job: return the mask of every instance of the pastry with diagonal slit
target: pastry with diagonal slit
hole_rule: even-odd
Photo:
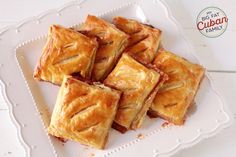
[[[58,94],[57,99],[52,115],[50,124],[48,128],[48,131],[51,135],[62,138],[69,139],[97,148],[102,149],[104,148],[108,138],[108,134],[110,129],[117,110],[118,104],[120,97],[121,92],[99,84],[88,84],[78,80],[70,76],[65,76],[61,87]]]
[[[112,69],[115,65],[116,64],[118,59],[123,51],[126,47],[128,43],[128,35],[116,28],[114,25],[109,23],[104,20],[97,17],[96,16],[88,15],[86,20],[79,30],[80,31],[85,34],[89,36],[94,36],[98,38],[99,46],[96,56],[94,66],[92,73],[92,76],[93,80],[100,81],[104,80],[106,76],[110,73]]]
[[[46,45],[44,46],[42,55],[38,63],[34,72],[34,78],[40,80],[51,82],[55,84],[60,85],[63,79],[64,75],[77,74],[85,78],[90,78],[98,44],[95,38],[92,39],[76,31],[57,25],[52,25],[49,30]]]
[[[130,36],[129,40],[129,44],[125,51],[140,62],[142,62],[146,64],[151,63],[155,57],[158,48],[160,43],[161,37],[161,32],[160,30],[149,25],[143,24],[137,21],[120,17],[114,17],[113,22],[116,26],[118,28],[126,33]]]
[[[204,74],[204,68],[197,64],[192,63],[181,57],[174,54],[163,49],[160,49],[158,52],[153,64],[158,68],[167,74],[169,78],[163,85],[159,90],[153,102],[149,111],[148,112],[148,116],[155,117],[159,116],[175,124],[180,125],[184,123],[185,115],[190,105],[191,105],[199,87],[200,83],[203,78]]]
[[[104,84],[118,90],[122,91],[122,95],[120,100],[118,110],[112,127],[123,133],[130,129],[135,129],[139,128],[142,124],[147,111],[148,110],[157,91],[159,87],[160,82],[164,81],[164,79],[161,81],[161,72],[155,69],[149,68],[145,66],[138,62],[126,53],[123,53],[119,61],[116,66],[113,70],[104,81]]]

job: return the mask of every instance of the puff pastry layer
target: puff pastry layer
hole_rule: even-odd
[[[34,78],[41,80],[48,81],[60,85],[63,79],[64,75],[67,75],[75,73],[79,74],[83,77],[90,78],[91,73],[94,62],[95,57],[98,44],[95,39],[88,38],[88,37],[71,29],[64,28],[58,25],[52,25],[49,30],[46,44],[44,47],[42,55],[34,72]]]
[[[117,109],[118,102],[120,98],[120,92],[104,86],[100,85],[91,85],[87,84],[69,76],[65,76],[62,85],[58,94],[56,104],[53,111],[50,124],[48,128],[48,132],[52,135],[58,137],[74,140],[86,145],[89,145],[101,149],[103,149],[106,143],[108,137],[108,133],[116,113]]]
[[[161,49],[158,53],[154,61],[154,65],[167,74],[169,78],[160,89],[154,100],[150,110],[148,114],[153,117],[159,116],[163,118],[168,120],[173,123],[179,125],[183,124],[186,112],[188,108],[191,104],[199,87],[199,85],[204,75],[204,69],[201,65],[191,63],[185,59],[165,50]]]
[[[148,68],[138,62],[126,53],[123,53],[122,56],[116,66],[113,70],[104,81],[104,84],[111,87],[116,89],[122,91],[123,93],[120,100],[118,109],[113,125],[113,127],[123,133],[129,129],[136,129],[140,127],[148,109],[150,107],[152,100],[148,98],[154,90],[158,84],[160,77],[160,73],[153,69]]]
[[[113,25],[95,16],[89,15],[88,15],[86,20],[82,27],[79,30],[89,36],[94,36],[98,38],[99,46],[98,50],[96,54],[95,62],[94,67],[92,73],[92,78],[97,81],[100,80],[104,80],[106,76],[110,73],[112,69],[115,65],[117,63],[117,59],[118,59],[128,43],[128,36],[123,32],[118,29]]]
[[[152,62],[157,52],[161,38],[161,31],[149,25],[142,24],[134,20],[128,19],[121,17],[114,17],[113,22],[116,26],[118,28],[126,33],[130,35],[128,48],[124,51],[131,55],[140,62],[147,64]]]

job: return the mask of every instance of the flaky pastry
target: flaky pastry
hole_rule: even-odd
[[[160,49],[155,59],[153,64],[168,75],[169,78],[159,90],[148,113],[151,117],[155,117],[159,116],[163,118],[168,120],[173,123],[179,125],[183,124],[186,112],[190,105],[191,105],[199,87],[201,81],[204,75],[204,71],[205,71],[203,67],[197,64],[192,63],[181,57],[174,54],[163,49]]]
[[[48,128],[48,132],[52,135],[57,137],[74,140],[86,145],[89,145],[100,149],[104,148],[107,140],[109,131],[117,110],[118,102],[120,98],[120,92],[105,86],[97,84],[93,85],[88,84],[78,80],[70,76],[65,76],[62,85],[58,94],[57,99],[52,115],[50,124]]]
[[[93,65],[98,45],[95,39],[92,39],[76,31],[57,25],[52,25],[49,30],[46,44],[43,49],[43,51],[38,63],[34,72],[34,78],[40,80],[48,81],[49,82],[60,85],[63,79],[64,75],[69,75],[73,74],[80,75],[85,78],[90,78]]]

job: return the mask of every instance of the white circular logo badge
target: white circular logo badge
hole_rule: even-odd
[[[199,14],[197,18],[197,27],[201,34],[205,35],[204,36],[212,38],[217,37],[224,33],[227,27],[228,23],[228,19],[226,15],[220,8],[214,7],[208,7],[204,9],[203,9]]]

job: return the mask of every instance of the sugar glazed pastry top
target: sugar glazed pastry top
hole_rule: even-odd
[[[110,128],[116,113],[120,96],[120,92],[105,86],[93,84],[91,85],[78,80],[70,76],[65,76],[62,85],[58,94],[57,99],[52,115],[50,125],[48,128],[48,132],[52,135],[59,137],[73,140],[79,142],[83,144],[92,146],[96,148],[103,149],[107,141]]]
[[[57,25],[52,25],[49,30],[46,45],[44,46],[42,54],[34,72],[34,77],[35,79],[47,81],[55,84],[60,85],[62,82],[64,75],[78,74],[85,78],[90,78],[98,45],[96,40],[88,37],[76,31]]]
[[[123,93],[120,100],[118,110],[115,118],[113,127],[122,132],[124,132],[130,129],[136,129],[140,127],[143,121],[144,115],[145,117],[147,111],[151,104],[146,104],[146,101],[155,87],[157,86],[160,78],[159,72],[148,68],[138,62],[126,53],[123,54],[113,71],[109,74],[107,78],[105,79],[104,84],[111,87],[116,89],[122,91]]]
[[[86,35],[94,37],[97,37],[99,43],[99,47],[97,52],[96,55],[95,61],[92,73],[92,76],[93,80],[99,81],[104,80],[106,76],[110,73],[112,69],[115,65],[116,64],[118,59],[123,51],[126,47],[128,43],[128,35],[118,29],[113,25],[95,16],[89,15],[88,16],[85,22],[80,29],[80,31]]]
[[[160,89],[157,94],[150,109],[149,114],[154,117],[159,116],[175,124],[180,125],[184,123],[185,115],[189,107],[193,102],[201,81],[204,75],[204,71],[205,71],[203,67],[197,64],[192,63],[183,58],[161,48],[158,52],[156,57],[154,61],[154,65],[156,66],[168,75],[169,78]]]
[[[129,42],[129,44],[125,51],[140,62],[144,63],[145,64],[151,63],[156,55],[160,42],[161,38],[161,34],[162,34],[160,30],[149,25],[143,24],[137,21],[131,19],[127,19],[122,17],[116,17],[113,19],[113,23],[121,30],[130,35]]]

